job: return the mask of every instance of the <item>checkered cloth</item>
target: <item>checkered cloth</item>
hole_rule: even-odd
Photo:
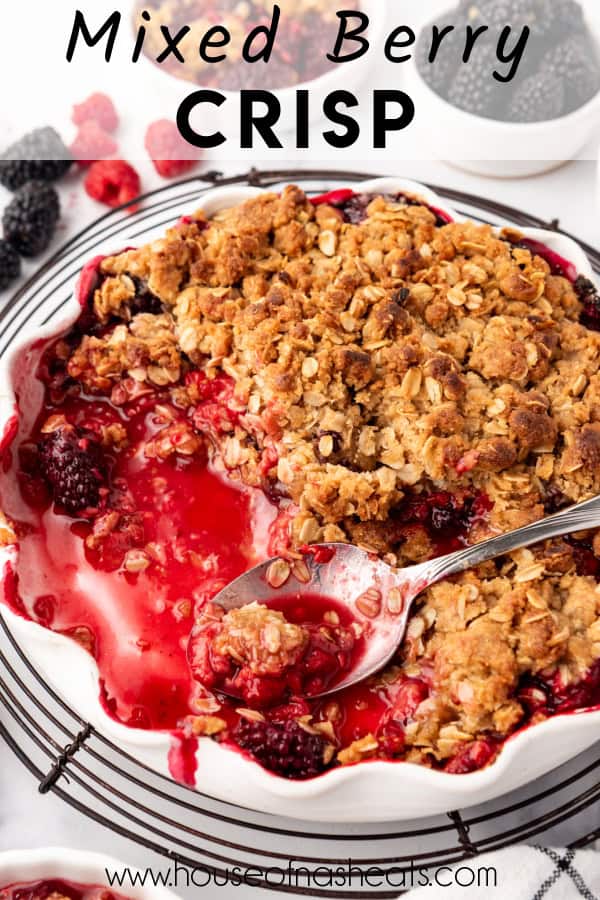
[[[441,884],[416,889],[404,895],[407,900],[486,900],[552,900],[600,900],[600,854],[592,851],[582,851],[528,847],[515,847],[492,854],[486,854],[455,867],[452,875],[449,871],[440,872]],[[492,867],[497,871],[496,887],[492,887],[494,879],[483,871]]]

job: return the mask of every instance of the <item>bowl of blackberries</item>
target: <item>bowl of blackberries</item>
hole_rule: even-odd
[[[421,111],[441,138],[446,158],[478,172],[500,175],[533,174],[577,156],[600,125],[600,3],[580,3],[575,0],[460,0],[459,5],[438,14],[419,34],[412,73]]]

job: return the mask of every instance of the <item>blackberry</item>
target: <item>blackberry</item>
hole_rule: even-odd
[[[12,245],[6,241],[0,239],[0,291],[5,289],[21,274],[21,263],[19,255]]]
[[[586,27],[582,5],[574,0],[538,0],[540,9],[536,27],[543,29],[543,34],[557,41],[566,35],[585,31]]]
[[[514,93],[509,105],[507,118],[514,122],[528,123],[556,119],[565,113],[566,96],[565,85],[563,79],[549,73],[540,72],[526,78]]]
[[[572,36],[558,45],[549,53],[545,56],[540,72],[540,78],[549,80],[553,77],[564,80],[566,91],[565,112],[571,112],[588,102],[600,89],[600,63],[597,51],[590,36],[586,34]]]
[[[310,734],[302,729],[293,719],[282,722],[251,722],[245,719],[240,719],[233,732],[233,738],[240,747],[248,752],[265,768],[283,777],[293,779],[303,779],[312,778],[322,773],[328,767],[324,757],[326,744],[322,736]]]
[[[448,85],[452,83],[462,62],[462,57],[464,50],[464,36],[465,16],[455,13],[448,15],[438,22],[432,23],[430,28],[424,29],[418,43],[416,58],[418,71],[429,86],[438,94],[445,95]],[[435,61],[431,63],[429,59],[431,48],[429,35],[434,24],[441,30],[448,26],[454,26],[455,30],[444,37],[436,55]]]
[[[58,195],[52,186],[42,181],[33,181],[19,189],[6,209],[2,219],[5,237],[22,256],[31,257],[43,252],[49,245],[54,235],[60,215],[60,204]]]
[[[42,437],[38,444],[38,460],[41,473],[49,487],[53,500],[70,515],[75,516],[89,509],[97,508],[100,500],[100,489],[105,480],[105,467],[101,447],[95,437],[67,424]]]
[[[359,224],[367,218],[367,209],[373,198],[373,194],[355,194],[354,196],[345,201],[339,207],[343,214],[345,221],[351,224]]]
[[[50,182],[57,180],[67,173],[73,162],[71,155],[57,132],[52,127],[45,127],[32,132],[13,144],[0,155],[0,183],[13,192],[28,182],[35,180]]]
[[[149,289],[148,282],[144,279],[134,276],[130,276],[135,286],[135,296],[130,305],[131,313],[135,315],[139,313],[146,313],[154,315],[158,315],[165,311],[160,299]]]
[[[510,84],[498,82],[492,75],[498,65],[495,47],[487,44],[478,44],[475,49],[468,63],[463,63],[450,88],[447,99],[454,105],[472,114],[489,118],[502,119],[505,113],[511,88]]]
[[[473,25],[486,25],[495,30],[510,26],[514,31],[528,26],[533,30],[544,27],[545,21],[542,16],[543,8],[546,4],[540,0],[480,0],[472,5],[468,16]]]
[[[580,323],[590,330],[600,331],[600,296],[596,287],[591,280],[583,276],[579,276],[574,285],[576,293],[583,307],[580,317]]]

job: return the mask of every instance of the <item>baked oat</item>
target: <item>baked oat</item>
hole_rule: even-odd
[[[70,390],[108,399],[118,409],[153,396],[161,422],[145,450],[155,463],[211,455],[235,483],[262,490],[279,509],[272,547],[288,570],[301,564],[303,546],[320,542],[353,541],[400,567],[539,519],[545,513],[600,492],[600,334],[590,327],[595,295],[588,282],[573,282],[554,260],[547,261],[514,232],[497,234],[491,226],[447,221],[436,211],[404,196],[333,196],[331,202],[311,203],[297,186],[278,194],[265,193],[208,220],[202,212],[179,223],[153,244],[103,259],[81,324],[50,350],[54,415]],[[558,712],[600,703],[600,535],[585,533],[514,553],[424,591],[395,663],[349,698],[334,702],[300,702],[284,715],[310,731],[311,760],[298,768],[313,773],[320,733],[329,766],[378,757],[403,759],[456,772],[472,771],[493,759],[503,739],[524,724]],[[230,703],[206,693],[198,698],[211,722],[189,715],[188,727],[229,741],[237,728]],[[250,629],[299,651],[301,631],[264,612],[269,621]],[[154,567],[159,549],[146,546],[134,539],[134,572],[140,554]],[[252,642],[239,647],[227,632],[227,653],[247,661]],[[136,510],[129,510],[108,529],[131,533]],[[201,620],[206,596],[185,608]],[[368,706],[381,711],[377,721],[360,717]],[[297,749],[303,741],[288,730],[284,739]],[[278,714],[266,712],[267,727],[278,727]],[[112,513],[100,504],[99,521]]]

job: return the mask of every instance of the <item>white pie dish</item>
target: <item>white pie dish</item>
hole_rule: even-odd
[[[196,788],[216,798],[274,814],[315,821],[362,822],[420,818],[478,804],[499,797],[548,772],[592,746],[599,737],[600,710],[553,718],[511,737],[494,763],[485,770],[466,775],[452,775],[405,763],[369,762],[353,767],[335,769],[312,781],[294,782],[275,777],[253,762],[205,738],[199,742]],[[108,717],[99,701],[98,670],[92,658],[74,642],[1,608],[10,628],[30,660],[73,709],[118,746],[149,768],[167,776],[171,735],[132,730]],[[41,384],[33,376],[41,338],[50,338],[70,326],[79,314],[80,306],[73,295],[61,323],[20,337],[0,365],[0,433],[7,433],[14,418],[15,391],[21,398],[19,428],[26,434],[41,398]],[[456,219],[462,218],[442,200],[424,186],[398,178],[382,178],[353,186],[357,191],[405,192],[423,197],[431,206],[448,211]],[[593,279],[592,267],[580,247],[568,237],[536,229],[521,230],[527,236],[540,241],[573,263],[582,274]],[[259,188],[232,187],[215,189],[203,197],[201,203],[208,215],[261,193]],[[0,571],[8,560],[19,563],[16,550],[0,551]],[[96,247],[94,253],[114,252],[120,248],[113,245]],[[4,490],[14,483],[9,473],[0,475]],[[174,220],[194,208],[177,210]],[[124,237],[121,247],[130,243]]]
[[[13,884],[26,884],[49,880],[56,880],[84,885],[105,887],[132,900],[177,900],[176,895],[162,887],[145,887],[125,885],[111,888],[105,871],[120,873],[127,868],[134,874],[136,870],[113,858],[99,854],[62,848],[43,848],[45,849],[7,851],[0,854],[0,887],[7,887]]]

